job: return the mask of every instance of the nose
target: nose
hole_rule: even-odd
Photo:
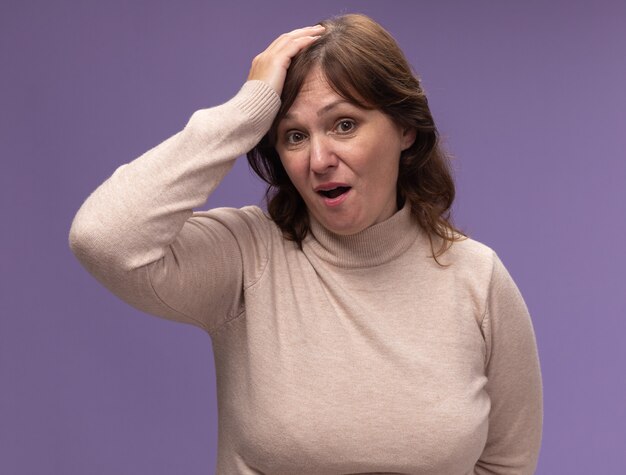
[[[338,163],[338,158],[332,145],[332,141],[329,137],[319,134],[321,135],[310,136],[310,170],[317,174],[323,174],[336,167]]]

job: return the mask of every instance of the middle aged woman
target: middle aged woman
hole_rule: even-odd
[[[118,296],[146,312],[201,327],[211,336],[216,366],[219,419],[218,474],[341,474],[374,473],[435,474],[532,474],[536,465],[541,437],[542,389],[536,345],[530,317],[521,295],[501,261],[490,248],[460,234],[448,220],[455,189],[424,92],[395,41],[380,25],[363,15],[346,15],[282,35],[254,60],[246,83],[230,102],[194,113],[184,130],[119,169],[88,198],[76,215],[70,235],[72,249],[87,269]],[[253,169],[268,182],[268,215],[256,206],[193,213],[192,208],[202,205],[239,156],[247,152]]]

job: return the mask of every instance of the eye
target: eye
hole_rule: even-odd
[[[356,126],[355,122],[351,119],[341,119],[337,124],[335,128],[336,131],[341,134],[344,134],[352,132]]]
[[[288,144],[293,145],[299,144],[301,142],[305,139],[305,135],[303,133],[296,131],[290,131],[286,133],[285,139]]]

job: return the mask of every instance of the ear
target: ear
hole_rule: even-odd
[[[416,128],[404,128],[402,131],[401,141],[402,139],[402,151],[406,150],[412,146],[416,139]]]

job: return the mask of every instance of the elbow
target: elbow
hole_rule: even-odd
[[[89,256],[92,252],[93,245],[88,244],[93,240],[90,236],[89,230],[84,225],[82,221],[76,216],[73,221],[69,231],[68,242],[70,249],[76,258],[86,267],[88,266]]]
[[[98,213],[88,212],[80,209],[72,223],[69,231],[68,242],[71,251],[86,270],[97,277],[104,279],[114,275],[119,276],[130,273],[150,262],[157,260],[160,256],[155,253],[151,254],[143,249],[133,244],[139,241],[137,237],[130,236],[128,227],[101,219]]]
[[[85,229],[81,225],[76,216],[72,222],[69,232],[68,243],[70,248],[74,255],[78,255],[83,247],[86,240],[86,236]]]
[[[96,223],[91,219],[79,210],[71,225],[68,238],[68,243],[71,251],[84,267],[85,266],[89,271],[97,261],[102,261],[103,252],[101,234]]]

